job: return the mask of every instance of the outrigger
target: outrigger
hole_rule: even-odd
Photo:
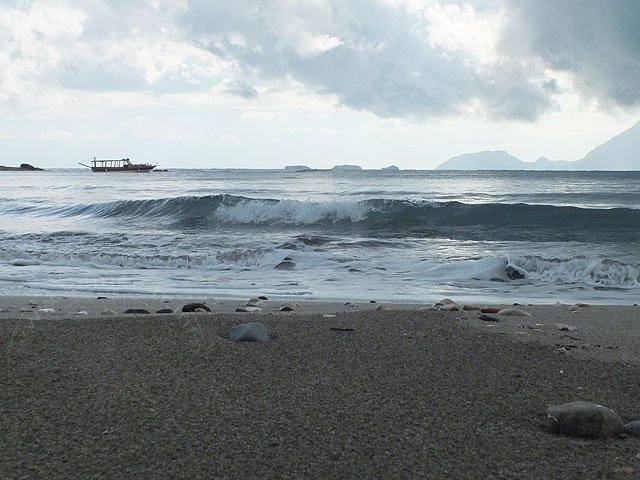
[[[146,164],[133,164],[128,158],[116,160],[99,160],[94,157],[90,165],[79,163],[81,165],[90,168],[94,172],[149,172],[154,169],[157,165],[145,163]]]

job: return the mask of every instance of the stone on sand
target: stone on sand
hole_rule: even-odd
[[[265,325],[259,322],[255,322],[251,323],[247,323],[238,325],[231,328],[228,335],[231,340],[239,341],[265,342],[269,341],[269,336]]]
[[[505,316],[514,316],[529,317],[533,316],[529,313],[517,308],[509,308],[505,309],[502,309],[497,312],[497,314]]]
[[[182,312],[188,313],[192,313],[196,311],[196,309],[202,309],[206,312],[211,312],[210,308],[204,304],[202,303],[191,303],[184,305],[182,308]]]
[[[570,403],[554,405],[548,408],[547,413],[547,420],[549,428],[552,433],[599,438],[617,436],[624,432],[624,425],[619,415],[612,410],[603,406],[594,403],[583,401],[570,402]]]
[[[578,328],[572,325],[561,323],[556,323],[555,325],[558,330],[563,331],[574,331]]]
[[[640,437],[640,420],[636,420],[634,421],[628,422],[628,423],[624,425],[624,429],[625,433],[631,437]]]

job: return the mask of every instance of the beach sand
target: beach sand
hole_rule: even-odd
[[[497,323],[478,320],[478,311],[420,311],[421,305],[389,305],[377,312],[378,304],[345,304],[341,302],[291,302],[293,312],[279,312],[282,302],[264,301],[260,313],[232,313],[243,301],[201,299],[32,297],[0,297],[0,478],[536,478],[638,478],[640,474],[640,440],[632,438],[588,439],[553,435],[547,431],[545,415],[548,405],[578,400],[594,401],[617,411],[625,422],[640,418],[640,308],[632,306],[589,306],[573,314],[567,305],[520,305],[531,317],[500,317]],[[231,326],[250,321],[264,322],[273,340],[266,343],[232,342],[226,338]],[[126,308],[175,309],[191,301],[206,302],[213,313],[121,315]],[[555,323],[575,325],[575,331],[560,331]],[[37,311],[52,307],[56,313]]]

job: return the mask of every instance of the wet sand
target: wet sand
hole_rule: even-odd
[[[0,348],[3,364],[0,373],[0,472],[1,478],[157,478],[636,478],[640,471],[640,440],[629,438],[598,440],[555,436],[545,429],[546,406],[579,399],[598,402],[619,412],[625,422],[640,418],[640,307],[592,306],[569,313],[569,305],[518,306],[532,317],[502,317],[496,323],[479,320],[477,311],[443,312],[424,309],[426,305],[387,305],[384,311],[376,311],[377,304],[314,302],[292,304],[293,312],[278,312],[282,302],[266,301],[258,313],[231,313],[244,302],[187,299],[207,303],[213,313],[121,315],[126,308],[177,309],[187,300],[153,298],[89,299],[54,297],[0,297]],[[263,321],[273,340],[267,343],[231,342],[225,337],[231,326],[248,321]],[[575,325],[574,331],[560,331],[555,323]],[[37,312],[52,307],[55,313]]]

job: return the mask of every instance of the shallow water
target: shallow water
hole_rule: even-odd
[[[586,301],[602,303],[636,303],[640,284],[640,172],[558,172],[332,171],[286,172],[282,170],[178,170],[140,174],[101,174],[80,170],[57,170],[45,172],[1,172],[3,186],[0,195],[0,288],[2,293],[136,294],[244,297],[259,293],[283,298],[329,299],[428,302],[447,296],[470,301]],[[287,256],[296,266],[289,271],[274,268]]]

